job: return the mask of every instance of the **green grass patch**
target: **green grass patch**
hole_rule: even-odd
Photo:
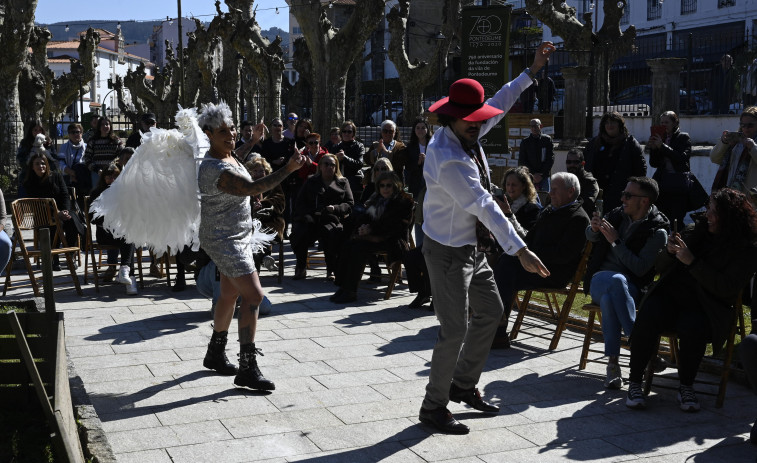
[[[0,314],[4,313],[8,313],[12,311],[14,311],[18,313],[23,313],[27,312],[26,308],[20,306],[10,305],[0,305]]]

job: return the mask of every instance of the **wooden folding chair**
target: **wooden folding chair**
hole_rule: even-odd
[[[89,211],[90,201],[89,196],[85,196],[84,205],[85,203],[86,226],[86,230],[84,278],[85,285],[88,283],[88,275],[90,264],[92,268],[92,272],[94,279],[95,289],[99,294],[99,284],[100,276],[98,274],[100,267],[115,267],[116,271],[121,264],[116,264],[102,263],[103,251],[107,251],[112,250],[119,251],[120,247],[113,245],[107,245],[99,244],[95,239],[94,229]],[[142,267],[141,263],[142,259],[142,246],[135,246],[136,259],[135,262],[137,269],[141,288],[144,288]],[[89,260],[91,256],[91,265]]]
[[[29,284],[20,286],[31,286],[36,297],[41,297],[32,266],[31,259],[41,257],[41,251],[37,242],[36,231],[41,228],[51,228],[51,254],[55,256],[61,254],[65,257],[77,294],[83,295],[76,272],[73,259],[79,251],[79,247],[68,247],[62,227],[62,223],[58,218],[58,211],[55,201],[51,198],[25,198],[15,200],[11,205],[14,234],[13,250],[10,261],[13,262],[16,252],[16,245],[20,249],[29,277]],[[12,284],[11,279],[11,272],[7,271],[3,294],[5,296]],[[33,234],[33,238],[27,247],[27,240],[22,236],[24,232]],[[60,243],[63,247],[57,247]]]
[[[738,328],[742,334],[745,329],[743,325],[743,308],[741,294],[734,305],[739,316],[735,317],[726,341],[725,356],[722,360],[722,366],[720,372],[720,376],[718,381],[712,381],[700,378],[695,379],[694,383],[700,385],[713,386],[717,386],[717,393],[713,393],[708,390],[703,390],[697,389],[697,393],[716,397],[716,408],[722,408],[724,401],[729,378],[735,343],[735,335]],[[671,361],[668,367],[677,370],[673,373],[662,375],[657,375],[670,380],[677,380],[678,339],[675,332],[663,332],[658,339],[658,346],[661,337],[666,337],[670,339],[670,344],[672,352]],[[651,361],[645,370],[643,389],[645,395],[649,394],[655,374]],[[655,387],[678,390],[677,386],[659,384]]]
[[[576,295],[580,288],[592,247],[592,241],[587,241],[575,273],[571,281],[567,287],[563,288],[539,288],[526,291],[520,304],[518,314],[512,328],[510,335],[511,340],[516,339],[524,317],[527,311],[532,310],[529,306],[529,302],[533,293],[537,292],[544,293],[549,307],[556,322],[555,332],[550,343],[549,350],[553,350],[557,348],[562,333],[565,329],[568,322],[571,309]],[[556,294],[560,294],[565,296],[565,300],[561,306],[557,303]],[[514,298],[514,302],[517,303],[517,293]],[[554,309],[558,309],[556,313]]]

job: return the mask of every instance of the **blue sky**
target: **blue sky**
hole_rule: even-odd
[[[34,20],[41,24],[60,22],[82,23],[87,20],[91,20],[94,27],[103,27],[108,21],[147,20],[158,20],[177,16],[177,2],[172,0],[134,0],[103,2],[88,0],[67,0],[63,3],[59,0],[39,0]],[[275,26],[288,31],[289,10],[284,0],[259,0],[254,3],[257,7],[257,20],[263,30]],[[181,0],[182,8],[182,15],[186,17],[193,15],[204,21],[210,21],[215,13],[214,0]],[[225,2],[221,1],[221,9],[226,11]],[[275,13],[275,7],[279,8],[279,14]],[[98,25],[97,20],[103,21]]]

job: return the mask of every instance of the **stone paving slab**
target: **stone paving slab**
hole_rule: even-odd
[[[277,384],[273,393],[254,393],[233,388],[233,377],[218,376],[201,365],[211,329],[208,300],[198,295],[191,282],[187,291],[172,294],[163,280],[145,277],[146,288],[136,297],[125,296],[123,285],[103,285],[98,295],[91,284],[84,286],[84,298],[68,290],[56,291],[57,308],[65,313],[68,356],[83,382],[119,462],[374,462],[447,462],[464,463],[541,461],[756,462],[757,448],[746,441],[757,413],[757,396],[741,385],[730,382],[724,407],[716,410],[713,397],[701,396],[702,412],[688,415],[678,410],[674,391],[654,388],[643,413],[624,407],[624,392],[603,389],[604,365],[596,364],[577,370],[583,333],[565,332],[556,351],[548,351],[552,325],[529,317],[512,349],[492,351],[479,384],[483,397],[501,406],[501,414],[487,417],[462,404],[450,403],[449,409],[472,429],[468,436],[443,436],[417,421],[438,326],[433,313],[405,307],[413,298],[401,284],[388,301],[383,300],[383,285],[361,283],[356,304],[336,305],[327,300],[334,290],[323,269],[310,270],[307,280],[293,282],[289,265],[282,286],[269,271],[262,274],[261,281],[274,305],[273,314],[260,318],[256,340],[266,356],[259,358],[262,371]],[[231,324],[227,354],[236,361],[237,324]]]

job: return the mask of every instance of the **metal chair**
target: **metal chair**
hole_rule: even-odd
[[[61,222],[58,218],[58,210],[54,200],[50,198],[25,198],[15,200],[11,205],[14,234],[13,249],[10,261],[12,263],[17,252],[15,247],[18,246],[23,257],[29,278],[29,284],[17,286],[31,286],[36,297],[41,297],[32,266],[31,259],[41,257],[41,251],[37,242],[36,231],[41,228],[49,228],[51,232],[51,254],[55,256],[61,254],[65,257],[77,294],[83,295],[76,272],[76,268],[73,260],[79,251],[79,247],[69,247],[66,241]],[[6,279],[3,292],[3,297],[12,285],[10,267],[6,271]],[[32,240],[25,239],[22,234],[24,231],[33,235]],[[60,243],[61,247],[57,247]]]

